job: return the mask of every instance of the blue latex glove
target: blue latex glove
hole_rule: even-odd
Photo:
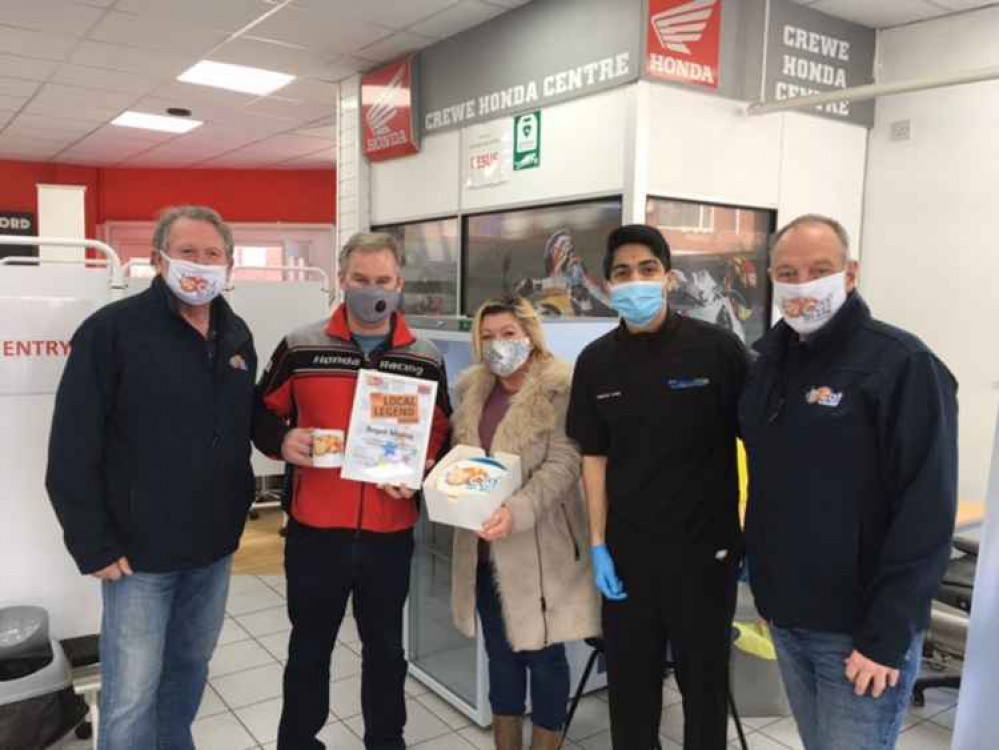
[[[614,601],[621,601],[626,599],[627,595],[620,580],[617,575],[611,555],[605,544],[591,548],[591,555],[596,586],[605,598]]]

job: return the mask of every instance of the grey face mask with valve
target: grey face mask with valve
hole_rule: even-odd
[[[381,324],[387,319],[399,308],[401,300],[401,292],[393,290],[386,290],[377,286],[365,286],[357,288],[344,288],[344,295],[345,302],[352,317],[359,322],[367,326],[375,326]]]

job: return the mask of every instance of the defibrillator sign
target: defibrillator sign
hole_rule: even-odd
[[[516,116],[514,120],[514,143],[513,166],[514,171],[518,171],[540,167],[541,135],[541,111],[535,111]]]

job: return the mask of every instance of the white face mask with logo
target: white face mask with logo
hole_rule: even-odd
[[[774,302],[782,314],[786,323],[800,335],[806,336],[819,330],[834,316],[846,301],[847,295],[846,272],[842,271],[807,283],[797,284],[774,282]]]
[[[178,299],[191,306],[201,306],[209,304],[224,291],[228,274],[228,266],[202,265],[168,256],[161,251],[160,256],[162,262],[167,265],[163,273],[164,281]]]

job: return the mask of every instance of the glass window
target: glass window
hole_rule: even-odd
[[[621,224],[622,203],[619,197],[581,203],[556,205],[473,216],[466,218],[466,248],[464,274],[464,313],[471,316],[485,300],[508,294],[519,294],[531,300],[542,315],[550,317],[573,317],[584,316],[613,317],[602,266],[608,233]]]
[[[239,272],[240,280],[265,281],[283,281],[284,274],[280,267],[284,265],[284,246],[279,244],[271,245],[236,245],[234,249],[234,259],[236,267],[250,267]],[[264,270],[272,266],[276,270]]]
[[[459,224],[456,218],[442,219],[377,227],[375,231],[389,232],[403,245],[406,261],[403,272],[406,283],[404,294],[404,309],[407,314],[418,315],[458,315],[458,266],[460,249]]]
[[[774,224],[775,212],[761,209],[724,206],[649,197],[646,212],[648,223],[659,228],[671,246],[673,270],[671,276],[669,297],[672,308],[684,314],[719,325],[733,331],[746,343],[752,343],[766,333],[770,319],[770,287],[767,275],[767,243]]]

